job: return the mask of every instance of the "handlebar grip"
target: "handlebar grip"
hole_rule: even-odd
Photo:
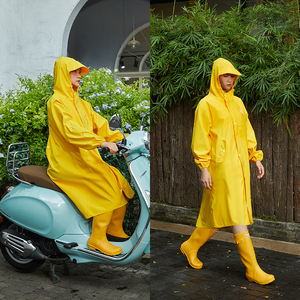
[[[105,147],[103,148],[102,149],[102,153],[105,154],[110,152],[110,148],[106,147]]]

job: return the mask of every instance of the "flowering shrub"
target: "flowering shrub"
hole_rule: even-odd
[[[115,113],[119,113],[122,117],[124,128],[128,132],[132,129],[137,130],[141,119],[139,114],[148,112],[150,108],[149,103],[149,88],[139,89],[137,81],[134,85],[128,85],[124,84],[124,79],[115,80],[115,74],[108,69],[99,69],[101,70],[91,72],[87,75],[83,77],[79,94],[81,98],[91,103],[95,111],[97,112],[107,119],[108,119]]]
[[[5,169],[5,162],[7,149],[10,143],[29,142],[30,148],[31,164],[48,166],[48,162],[45,153],[48,135],[47,109],[46,104],[53,92],[53,77],[48,74],[38,76],[35,81],[26,77],[18,76],[18,87],[12,89],[4,94],[0,94],[0,191],[7,185],[11,183],[12,179]],[[115,80],[115,74],[106,69],[102,69],[92,71],[87,75],[82,77],[82,82],[79,91],[80,97],[91,103],[92,108],[108,120],[113,114],[118,113],[122,116],[124,130],[128,132],[131,129],[136,130],[141,119],[140,114],[149,111],[149,88],[140,89],[135,85],[128,86],[124,84],[124,80]]]

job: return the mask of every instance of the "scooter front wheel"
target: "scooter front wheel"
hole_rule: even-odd
[[[8,263],[14,267],[24,272],[31,272],[35,270],[41,266],[45,261],[46,260],[36,260],[22,257],[20,254],[13,250],[9,248],[8,248],[1,243],[0,244],[1,252]],[[15,224],[11,224],[8,228],[12,229],[18,232],[20,232],[22,229],[18,226]]]

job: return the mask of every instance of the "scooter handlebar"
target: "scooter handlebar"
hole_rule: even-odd
[[[102,153],[105,154],[110,152],[110,149],[108,147],[104,147],[103,149],[102,147]]]
[[[124,153],[128,151],[130,149],[122,144],[116,144],[118,148],[118,153]],[[105,154],[106,154],[110,152],[110,148],[106,147],[102,148],[102,153]]]

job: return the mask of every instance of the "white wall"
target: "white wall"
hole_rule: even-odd
[[[62,55],[67,55],[67,45],[69,33],[74,20],[80,10],[87,0],[4,0],[0,0],[0,85],[1,87],[0,92],[6,91],[14,86],[17,79],[15,74],[24,75],[34,79],[40,74],[48,73],[52,73],[55,60]]]

